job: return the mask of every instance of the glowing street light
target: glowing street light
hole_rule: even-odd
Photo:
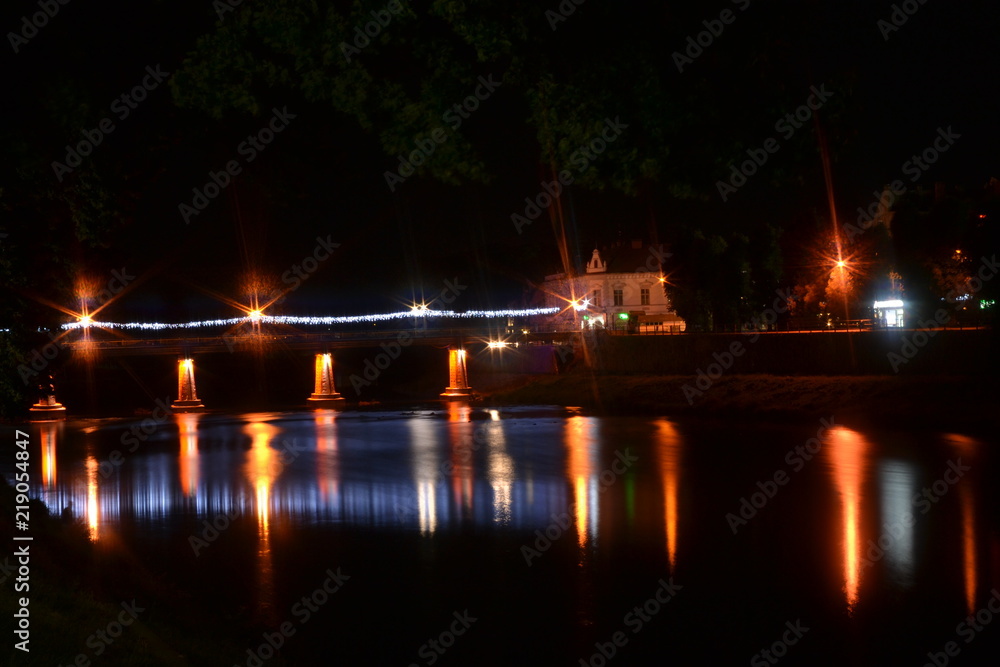
[[[838,260],[835,265],[839,268],[845,268],[846,266],[846,261],[842,260]]]
[[[576,300],[571,302],[572,307],[577,311],[582,311],[587,309],[590,305],[588,299],[583,299],[581,300]]]
[[[507,347],[508,343],[505,341],[489,341],[487,345],[488,349],[502,349]]]
[[[79,317],[79,323],[82,328],[89,328],[93,323],[92,317],[88,315],[84,315]]]
[[[410,313],[416,316],[422,316],[426,315],[427,311],[429,310],[426,304],[422,303],[411,306]]]
[[[263,315],[263,311],[259,309],[256,309],[249,311],[248,316],[251,321],[255,322],[259,322]]]

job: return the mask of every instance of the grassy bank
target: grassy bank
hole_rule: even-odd
[[[605,375],[577,371],[563,375],[510,379],[505,384],[477,387],[486,402],[494,404],[552,404],[581,407],[606,413],[684,415],[739,419],[754,418],[773,420],[812,419],[830,415],[859,424],[989,430],[1000,424],[996,409],[998,394],[996,384],[981,377],[901,376],[814,376],[724,375],[708,386],[699,388],[693,376]],[[701,393],[685,392],[685,385]]]
[[[41,665],[228,665],[244,646],[235,638],[237,631],[229,621],[213,617],[194,607],[166,573],[147,565],[124,550],[101,551],[89,540],[86,526],[78,522],[65,522],[49,515],[45,506],[36,498],[30,502],[30,529],[31,542],[13,542],[15,492],[6,482],[0,480],[0,505],[8,509],[0,517],[0,538],[7,544],[30,545],[28,590],[15,591],[18,563],[14,555],[5,560],[0,589],[0,615],[10,620],[19,607],[18,598],[29,598],[30,628],[29,653],[14,649],[9,632],[6,645],[0,651],[0,664],[16,666]],[[283,661],[276,659],[269,664],[280,665]],[[126,620],[125,627],[113,624]]]

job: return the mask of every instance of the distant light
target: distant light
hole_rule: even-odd
[[[581,300],[577,300],[570,303],[576,311],[582,311],[587,309],[590,305],[588,299]]]
[[[986,214],[979,214],[978,218],[979,217],[981,219],[985,219],[987,217]]]
[[[874,308],[878,309],[881,308],[902,308],[904,305],[902,300],[889,300],[887,301],[878,301],[874,302]]]
[[[962,254],[962,251],[960,249],[956,249],[955,252],[955,254]]]
[[[489,341],[487,347],[491,349],[501,349],[507,347],[508,343],[505,341]]]
[[[410,312],[415,316],[425,316],[428,312],[428,307],[423,303],[412,306]]]
[[[844,260],[840,260],[835,263],[838,268],[842,268],[846,267],[846,263]]]
[[[249,319],[256,322],[261,319],[263,315],[262,311],[258,309],[253,309],[248,314]]]
[[[89,328],[93,323],[92,318],[88,315],[84,315],[79,318],[79,326],[83,328]]]
[[[619,319],[624,320],[628,320],[629,318],[629,314],[624,312],[618,314]]]

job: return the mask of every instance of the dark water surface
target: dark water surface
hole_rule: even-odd
[[[230,664],[484,665],[837,664],[994,664],[1000,632],[1000,516],[996,441],[908,428],[864,433],[839,424],[741,425],[593,416],[559,408],[490,409],[453,404],[410,410],[177,415],[143,433],[141,420],[96,420],[31,426],[36,476],[33,491],[55,514],[67,506],[86,522],[100,553],[128,553],[190,595],[191,604],[240,628]],[[285,626],[279,658],[260,645]]]

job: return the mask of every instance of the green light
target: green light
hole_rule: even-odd
[[[623,320],[627,320],[630,318],[629,317],[628,313],[619,313],[618,315],[619,319]]]

